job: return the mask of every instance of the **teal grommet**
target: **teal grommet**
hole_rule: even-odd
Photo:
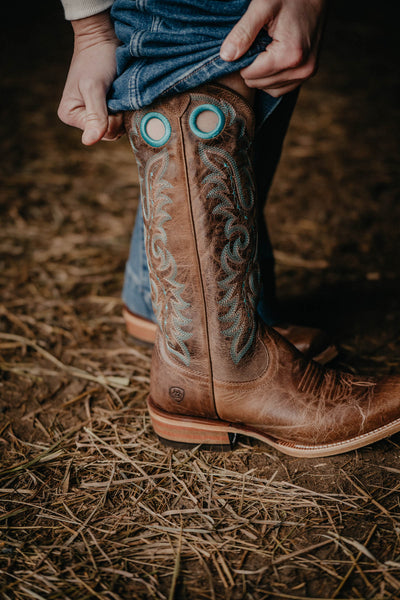
[[[147,143],[153,147],[160,147],[166,143],[169,139],[171,134],[171,126],[167,118],[162,114],[158,112],[154,112],[147,113],[142,119],[140,125],[140,132],[143,138]],[[165,132],[163,136],[159,139],[155,139],[149,136],[146,130],[146,127],[149,121],[154,118],[161,121],[164,126]]]
[[[189,124],[192,131],[195,135],[202,139],[210,139],[218,135],[222,130],[225,124],[225,118],[224,114],[220,108],[211,104],[202,104],[194,109],[191,114],[189,118]],[[197,126],[196,121],[197,117],[203,112],[210,111],[217,115],[218,119],[218,123],[214,129],[208,132],[201,131]]]

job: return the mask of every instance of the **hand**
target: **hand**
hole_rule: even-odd
[[[223,60],[232,61],[242,56],[251,46],[261,29],[265,28],[273,39],[264,52],[260,53],[250,65],[240,71],[247,86],[264,90],[274,97],[278,97],[296,88],[305,80],[314,75],[317,69],[319,49],[324,25],[327,0],[252,0],[246,12],[225,39],[221,47],[220,55]]]
[[[72,21],[75,37],[74,52],[62,97],[58,110],[58,116],[65,123],[83,130],[82,143],[86,145],[92,145],[100,140],[111,141],[119,138],[123,133],[123,123],[122,114],[108,115],[106,101],[106,95],[116,75],[116,65],[115,50],[119,43],[116,37],[107,11],[88,18]]]

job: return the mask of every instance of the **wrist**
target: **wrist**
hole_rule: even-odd
[[[71,23],[74,33],[75,50],[81,50],[99,43],[112,43],[118,46],[118,41],[110,17],[108,10],[91,16],[71,21]]]

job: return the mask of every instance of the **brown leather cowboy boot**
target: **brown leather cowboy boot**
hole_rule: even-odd
[[[274,330],[258,323],[256,311],[258,283],[255,195],[250,157],[254,126],[253,111],[242,97],[222,86],[209,84],[191,92],[163,100],[144,110],[126,114],[126,126],[138,163],[140,177],[153,305],[159,326],[153,354],[150,392],[148,404],[153,427],[161,439],[170,444],[201,445],[223,448],[231,447],[238,433],[255,437],[290,455],[310,457],[336,454],[360,447],[400,431],[400,383],[397,377],[378,382],[328,370],[308,360]],[[206,110],[216,115],[212,131],[201,130],[198,118]],[[163,134],[152,135],[154,122]]]

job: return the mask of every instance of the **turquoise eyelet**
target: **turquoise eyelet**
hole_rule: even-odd
[[[195,108],[192,112],[189,118],[189,124],[192,131],[195,135],[202,139],[210,139],[218,135],[222,130],[225,124],[225,117],[221,109],[211,104],[204,104]],[[216,114],[218,118],[218,122],[215,128],[208,132],[201,131],[196,124],[196,120],[200,113],[205,111],[210,111]]]
[[[167,118],[163,114],[156,112],[150,112],[145,115],[142,119],[140,125],[140,132],[144,140],[150,145],[157,148],[165,144],[169,139],[171,135],[171,126]],[[146,130],[146,127],[149,121],[154,118],[159,120],[164,124],[165,131],[164,135],[159,139],[155,139],[149,136]]]

